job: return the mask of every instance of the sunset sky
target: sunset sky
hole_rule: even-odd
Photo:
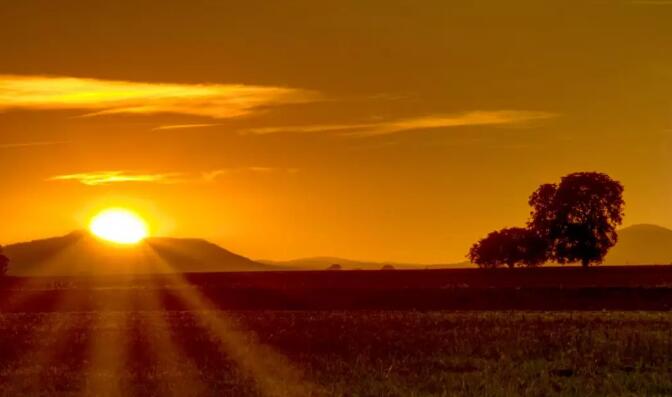
[[[601,171],[622,182],[626,189],[626,225],[649,222],[672,228],[672,0],[506,1],[283,1],[7,0],[0,3],[0,244],[53,236],[84,228],[93,214],[109,206],[128,207],[145,217],[153,234],[205,238],[248,257],[270,259],[327,256],[398,262],[443,263],[462,261],[473,241],[500,227],[523,225],[528,215],[527,197],[538,185],[575,171]]]

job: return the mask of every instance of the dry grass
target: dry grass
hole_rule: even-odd
[[[235,329],[244,335],[252,356],[265,351],[286,358],[286,363],[300,370],[302,381],[319,386],[319,394],[338,396],[606,396],[672,395],[672,312],[472,312],[355,311],[329,312],[252,311],[248,312],[196,311],[188,312],[137,311],[133,312],[30,313],[0,314],[0,394],[9,396],[28,395],[101,395],[100,385],[105,385],[109,395],[121,393],[128,395],[277,395],[264,382],[217,346],[217,336],[203,327],[203,317],[227,323],[226,329]],[[104,341],[105,353],[92,358],[91,349],[94,341]],[[250,359],[263,361],[265,354]]]

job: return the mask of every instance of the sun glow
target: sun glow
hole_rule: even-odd
[[[148,236],[148,228],[146,222],[138,215],[128,210],[119,208],[113,208],[102,211],[91,220],[89,227],[92,234],[104,240],[120,244],[136,244]]]

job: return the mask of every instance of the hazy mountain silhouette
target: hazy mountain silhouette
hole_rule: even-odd
[[[610,265],[656,264],[672,264],[672,230],[655,225],[647,224],[638,224],[623,229],[618,232],[619,239],[617,243],[610,251],[606,257],[604,263]]]
[[[5,253],[10,259],[9,275],[25,276],[72,275],[105,274],[213,272],[274,270],[272,266],[259,263],[233,253],[202,239],[165,238],[149,238],[139,244],[127,246],[113,244],[99,240],[86,232],[74,232],[64,236],[33,241],[5,246]]]
[[[382,267],[382,263],[352,260],[335,257],[310,257],[284,261],[260,260],[258,261],[267,264],[293,270],[321,270],[326,269],[335,264],[340,265],[342,269],[347,270],[360,269],[367,270],[378,269]]]
[[[426,268],[430,269],[445,268],[458,268],[471,267],[470,262],[465,262],[449,264],[430,264],[432,265],[405,263],[388,262],[366,261],[353,260],[337,257],[311,257],[285,261],[257,260],[259,262],[289,270],[323,270],[335,264],[339,264],[343,270],[380,270],[385,266],[390,265],[397,269],[419,269]]]

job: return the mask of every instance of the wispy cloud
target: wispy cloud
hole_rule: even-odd
[[[532,122],[557,117],[557,114],[546,112],[524,111],[503,110],[501,111],[475,111],[452,115],[437,115],[367,123],[339,124],[326,124],[291,126],[270,127],[249,129],[243,132],[258,134],[269,134],[283,132],[315,133],[326,132],[334,132],[362,136],[370,136],[390,134],[405,131],[468,126],[501,125],[522,125]]]
[[[68,141],[38,141],[36,142],[28,142],[6,143],[0,143],[0,149],[23,148],[27,147],[31,147],[50,146],[65,143]]]
[[[211,123],[209,124],[188,124],[168,125],[164,125],[156,127],[152,129],[153,131],[170,130],[184,129],[205,128],[218,126],[221,124],[217,124]]]
[[[122,81],[69,77],[0,75],[0,109],[27,109],[40,110],[61,109],[84,110],[90,115],[113,114],[146,114],[169,113],[216,118],[226,118],[243,116],[265,107],[287,104],[311,102],[319,99],[319,94],[306,90],[280,87],[231,84],[178,84]]]
[[[53,176],[47,179],[49,181],[74,181],[89,186],[103,186],[112,184],[127,183],[179,184],[184,183],[207,183],[214,182],[224,177],[243,173],[252,174],[266,174],[278,172],[282,173],[291,174],[297,173],[299,169],[291,168],[251,167],[233,167],[213,170],[196,173],[177,172],[157,173],[142,173],[126,171],[105,171],[87,172]]]
[[[295,174],[299,172],[299,168],[282,168],[268,167],[252,166],[250,167],[243,167],[227,168],[208,171],[201,174],[201,180],[208,182],[212,182],[224,177],[242,173],[262,175],[265,174]]]
[[[180,173],[149,173],[145,174],[137,173],[131,173],[124,171],[101,171],[99,172],[91,172],[60,175],[49,178],[52,181],[76,181],[82,184],[90,186],[98,186],[116,183],[140,182],[149,183],[175,183],[181,181],[184,174]]]

